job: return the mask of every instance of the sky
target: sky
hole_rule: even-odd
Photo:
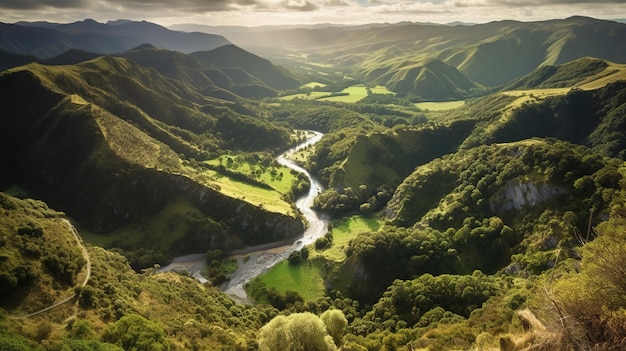
[[[626,0],[408,0],[404,1],[392,0],[0,0],[0,22],[9,23],[20,21],[45,21],[63,23],[78,21],[90,18],[100,22],[119,19],[145,20],[167,26],[175,24],[190,23],[209,25],[239,25],[246,26],[331,23],[344,24],[379,23],[385,22],[394,23],[403,21],[445,23],[457,22],[480,23],[506,19],[524,21],[533,21],[562,18],[578,15],[604,19],[626,19]]]

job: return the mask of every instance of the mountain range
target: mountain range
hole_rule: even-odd
[[[0,349],[262,350],[272,335],[283,348],[301,341],[284,333],[296,326],[299,333],[315,325],[328,350],[463,349],[516,350],[622,349],[626,343],[623,260],[626,255],[626,150],[626,25],[582,17],[529,23],[509,21],[473,25],[400,23],[345,26],[226,28],[218,36],[174,31],[142,21],[0,24],[0,265]],[[312,208],[330,222],[327,232],[306,248],[297,239],[307,224],[294,200],[309,188],[306,177],[276,161],[276,156],[313,135],[307,129],[325,133],[316,145],[302,148],[291,157],[323,184]],[[182,273],[163,272],[157,265],[169,263],[173,257],[204,252],[204,284]],[[217,288],[230,277],[245,286],[245,294],[259,304],[241,304]],[[63,298],[70,302],[39,317],[26,316]],[[277,248],[284,262],[272,267],[265,258]],[[246,284],[250,271],[267,272]],[[282,249],[293,242],[288,260]]]
[[[13,24],[0,24],[0,49],[18,54],[35,56],[41,59],[48,59],[61,54],[71,49],[79,49],[100,54],[121,53],[142,44],[147,43],[166,49],[189,53],[195,51],[205,51],[231,43],[222,36],[197,32],[189,33],[174,31],[150,22],[124,21],[116,21],[105,23],[100,23],[93,20],[85,20],[78,22],[65,24],[45,22],[20,22]]]
[[[448,100],[460,96],[473,96],[477,87],[493,88],[547,65],[561,64],[584,56],[597,57],[622,64],[626,55],[626,45],[623,39],[626,35],[626,24],[577,16],[565,19],[534,22],[501,21],[472,25],[445,25],[404,22],[392,24],[373,24],[354,26],[319,26],[303,28],[287,28],[273,27],[256,29],[208,27],[203,30],[224,33],[234,43],[282,64],[290,61],[289,67],[312,69],[325,64],[349,69],[358,80],[384,85],[395,91],[424,96],[423,86],[428,85],[433,91],[426,99]],[[177,24],[178,29],[189,28],[203,31],[202,26],[187,27]]]

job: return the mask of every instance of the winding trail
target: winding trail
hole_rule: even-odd
[[[66,218],[61,220],[68,226],[81,250],[86,261],[86,275],[82,283],[79,285],[81,288],[86,286],[91,276],[91,259],[89,254],[78,232],[74,226]],[[29,318],[43,313],[58,307],[74,299],[77,294],[73,292],[73,294],[45,308],[26,315],[18,316],[16,318]]]
[[[267,243],[229,252],[228,256],[238,260],[238,269],[229,276],[229,281],[220,287],[222,291],[242,302],[249,303],[245,289],[245,285],[253,279],[269,270],[274,265],[288,258],[290,253],[313,243],[320,237],[325,235],[328,229],[328,220],[318,215],[312,208],[316,196],[324,190],[320,182],[312,177],[310,173],[290,160],[295,153],[320,141],[324,134],[317,132],[311,132],[315,135],[303,143],[289,150],[277,157],[276,161],[280,164],[303,174],[307,177],[311,185],[308,193],[302,196],[296,200],[296,206],[306,219],[308,224],[306,229],[300,236],[282,241]],[[163,267],[158,271],[185,271],[201,282],[207,281],[200,273],[205,266],[206,253],[176,257],[170,265]]]

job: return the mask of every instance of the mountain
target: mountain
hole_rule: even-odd
[[[142,45],[121,55],[130,58],[144,66],[154,68],[164,75],[190,84],[207,95],[230,100],[234,99],[233,93],[239,96],[261,98],[265,97],[276,96],[278,91],[299,87],[302,83],[285,69],[233,45],[227,45],[208,51],[201,51],[188,54],[156,48],[150,45]]]
[[[394,92],[403,93],[412,93],[427,101],[437,101],[458,100],[468,95],[470,90],[478,87],[475,83],[471,81],[460,72],[456,68],[438,60],[433,60],[422,64],[418,64],[411,66],[402,66],[397,69],[393,69],[388,71],[383,75],[372,80],[387,87]]]
[[[18,54],[11,52],[0,50],[0,71],[4,70],[8,68],[19,66],[32,62],[36,62],[39,60],[35,56]]]
[[[211,248],[231,249],[244,243],[252,244],[290,237],[302,232],[302,222],[292,213],[279,213],[266,210],[253,203],[222,193],[216,183],[218,172],[214,178],[205,176],[210,171],[197,168],[195,158],[204,159],[226,147],[233,149],[261,150],[286,147],[290,141],[288,131],[261,121],[258,116],[239,114],[232,109],[246,110],[243,106],[203,96],[190,87],[125,58],[104,56],[75,65],[49,66],[35,63],[0,72],[0,105],[3,126],[0,158],[10,172],[4,172],[0,181],[4,185],[15,184],[49,201],[68,213],[84,227],[95,233],[108,233],[125,228],[134,232],[135,243],[125,243],[123,249],[132,257],[137,249],[147,250],[130,261],[138,268],[166,260],[174,254]],[[158,214],[162,220],[178,223],[175,231],[167,226],[152,228],[138,224]],[[227,128],[235,124],[248,132],[238,135]],[[203,111],[208,109],[218,111],[219,117]],[[150,245],[135,240],[142,238],[151,241]]]
[[[267,85],[275,89],[285,90],[299,86],[300,82],[295,79],[289,72],[282,68],[274,65],[269,61],[246,51],[235,45],[225,45],[210,51],[198,52],[191,54],[207,64],[225,68],[230,68],[234,69],[241,68],[251,75],[258,78]]]
[[[77,49],[100,54],[121,53],[142,44],[148,43],[161,48],[189,53],[196,51],[210,50],[231,43],[222,36],[203,33],[189,33],[174,31],[150,22],[129,22],[104,24],[91,20],[64,24],[41,22],[21,22],[14,24],[0,24],[0,49],[20,54],[34,55],[42,59],[47,59],[61,54],[70,49]]]
[[[365,82],[389,84],[388,88],[394,88],[398,79],[389,80],[394,76],[418,77],[418,68],[435,59],[454,68],[464,76],[460,79],[480,86],[495,87],[521,77],[542,66],[562,64],[580,58],[589,56],[619,63],[626,63],[626,24],[583,17],[571,17],[566,19],[534,22],[501,21],[482,24],[464,25],[443,25],[416,23],[376,24],[353,26],[333,26],[306,28],[259,28],[255,31],[229,29],[227,36],[233,43],[283,64],[288,58],[303,57],[300,61],[302,70],[311,70],[320,65],[329,64],[355,75]],[[453,85],[438,99],[449,98],[459,94],[457,85]],[[425,93],[416,82],[410,91],[420,96]],[[399,92],[407,90],[410,86],[401,84]],[[425,76],[424,85],[433,78]],[[473,96],[466,91],[461,90],[462,95]]]
[[[587,78],[595,76],[605,71],[610,65],[613,70],[616,65],[597,58],[588,57],[584,57],[559,65],[545,65],[517,80],[507,85],[503,89],[504,91],[522,89],[547,88],[555,88],[576,86]]]

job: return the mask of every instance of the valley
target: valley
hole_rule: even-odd
[[[501,21],[481,24],[388,23],[353,26],[203,28],[216,33],[177,31],[144,21],[53,23],[0,24],[0,163],[0,350],[339,350],[343,351],[438,350],[609,350],[625,348],[623,263],[626,241],[626,24],[576,16],[540,22]],[[289,333],[316,330],[315,347]],[[69,302],[28,318],[17,318],[40,310],[70,296]],[[76,231],[85,243],[77,246]]]

